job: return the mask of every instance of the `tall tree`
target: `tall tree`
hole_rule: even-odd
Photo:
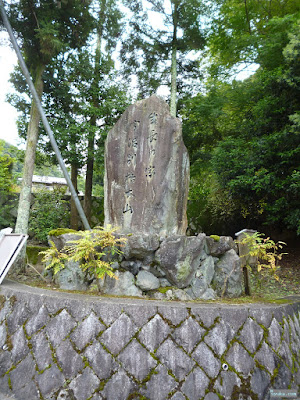
[[[44,85],[43,78],[43,74],[47,66],[58,53],[66,51],[69,48],[75,48],[83,44],[90,30],[91,21],[87,5],[79,0],[67,0],[63,2],[55,2],[48,0],[42,2],[33,0],[23,0],[16,2],[12,2],[9,6],[8,11],[12,26],[17,33],[23,55],[29,68],[38,94],[41,99]],[[39,115],[35,102],[32,100],[30,115],[30,120],[27,132],[27,143],[25,155],[23,176],[15,231],[19,233],[27,233],[29,216],[32,179],[39,128]]]
[[[182,93],[187,87],[191,88],[195,81],[191,85],[191,79],[200,77],[198,59],[190,57],[192,51],[197,51],[203,48],[205,43],[201,21],[204,6],[202,0],[192,0],[187,2],[183,0],[150,0],[146,1],[136,0],[126,2],[133,15],[129,23],[130,30],[128,36],[124,41],[121,56],[127,74],[133,73],[137,75],[141,95],[147,95],[156,91],[159,86],[166,85],[170,88],[170,107],[172,116],[176,116],[176,97],[178,93]],[[155,24],[150,23],[150,15],[152,20],[159,22]]]
[[[85,187],[84,202],[84,210],[90,223],[91,220],[92,196],[93,175],[94,169],[95,143],[95,132],[97,125],[97,120],[101,117],[101,113],[99,113],[101,106],[100,102],[104,100],[101,96],[102,92],[100,87],[102,79],[105,79],[105,67],[103,72],[101,69],[101,63],[102,67],[108,62],[112,68],[112,64],[111,55],[114,48],[116,47],[117,39],[120,35],[121,27],[121,18],[122,16],[115,1],[113,0],[98,0],[98,12],[96,30],[96,48],[94,60],[94,69],[90,91],[91,95],[91,101],[92,105],[91,109],[90,124],[91,128],[89,129],[88,138]],[[103,51],[104,43],[106,51]]]
[[[284,10],[278,7],[278,2],[258,2],[247,0],[248,12],[246,13],[244,4],[229,0],[221,2],[219,27],[214,26],[212,54],[218,76],[224,78],[224,71],[243,62],[255,62],[260,64],[255,74],[242,82],[234,81],[230,82],[218,81],[203,96],[199,95],[186,104],[187,108],[184,112],[184,134],[188,138],[187,145],[192,148],[192,161],[197,168],[190,169],[195,173],[196,189],[206,191],[202,215],[206,218],[208,214],[215,227],[223,221],[228,233],[233,233],[246,225],[259,229],[273,228],[282,229],[291,229],[300,233],[299,222],[300,167],[299,116],[299,45],[300,41],[298,4],[286,0]],[[210,185],[202,184],[200,170],[203,166],[204,155],[206,159]],[[208,139],[213,144],[213,148],[208,148]],[[248,30],[250,20],[251,34]],[[244,37],[244,42],[237,40]],[[221,29],[219,37],[217,33]]]

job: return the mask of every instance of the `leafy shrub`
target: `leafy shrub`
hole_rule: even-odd
[[[52,241],[51,243],[51,247],[46,251],[39,253],[44,255],[43,261],[47,264],[45,269],[53,269],[54,275],[64,268],[64,263],[67,261],[72,261],[79,262],[83,271],[87,271],[92,274],[97,278],[103,279],[107,275],[111,277],[115,277],[111,265],[111,261],[104,261],[102,257],[112,256],[122,253],[120,248],[126,239],[124,238],[117,238],[115,234],[114,235],[115,230],[109,226],[107,229],[101,227],[97,227],[92,230],[80,231],[75,233],[81,237],[78,239],[69,241],[65,247],[59,252]]]
[[[31,209],[31,213],[29,221],[29,231],[33,233],[35,238],[41,242],[46,243],[48,232],[53,229],[58,227],[65,228],[69,227],[70,217],[69,205],[68,201],[64,200],[64,189],[56,188],[52,191],[42,189],[36,193],[33,205]]]

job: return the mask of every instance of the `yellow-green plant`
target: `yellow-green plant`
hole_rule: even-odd
[[[117,238],[115,234],[116,229],[109,226],[107,228],[97,227],[92,230],[75,232],[80,238],[68,241],[63,249],[59,252],[54,250],[52,244],[49,250],[41,253],[45,255],[43,261],[51,261],[46,267],[46,269],[53,268],[54,274],[64,268],[64,261],[78,261],[83,271],[88,271],[96,276],[95,277],[103,279],[105,275],[116,278],[113,272],[110,261],[105,261],[100,258],[111,256],[122,253],[120,248],[126,240],[125,238]]]
[[[64,268],[64,263],[68,258],[68,257],[65,253],[61,252],[58,251],[53,241],[50,241],[50,248],[44,251],[39,252],[39,254],[43,255],[42,262],[44,262],[46,265],[45,269],[53,269],[53,273],[56,274],[62,269]]]
[[[281,253],[280,251],[286,243],[280,241],[276,242],[270,239],[270,237],[265,238],[263,233],[256,232],[252,234],[245,234],[245,237],[236,243],[247,246],[248,250],[248,253],[240,257],[245,257],[247,261],[251,257],[257,258],[256,267],[257,272],[263,275],[270,272],[277,281],[281,280],[277,274],[277,270],[281,267],[278,262],[282,259],[283,255],[288,253]],[[248,271],[252,272],[252,267],[247,263],[246,263],[245,267]],[[250,286],[245,287],[246,293],[250,294]],[[245,279],[245,286],[249,285],[248,279]]]

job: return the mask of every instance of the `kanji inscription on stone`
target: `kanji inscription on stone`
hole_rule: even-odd
[[[176,234],[185,234],[187,225],[186,209],[189,179],[189,161],[188,154],[182,139],[180,120],[171,116],[166,101],[156,96],[152,96],[150,98],[138,102],[128,108],[108,135],[106,143],[105,160],[105,223],[119,228],[122,233],[138,232],[166,236]]]

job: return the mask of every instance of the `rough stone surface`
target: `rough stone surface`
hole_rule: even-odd
[[[103,286],[101,287],[101,291],[105,294],[118,295],[133,296],[142,297],[142,290],[136,287],[134,283],[135,283],[135,279],[133,274],[128,271],[124,272],[116,271],[115,275],[117,279],[106,276],[104,279],[104,283],[101,279],[100,281],[101,285],[103,282]]]
[[[158,248],[160,244],[159,236],[155,234],[140,233],[139,235],[133,234],[129,236],[126,235],[126,241],[122,249],[125,259],[152,260],[154,256],[154,253]]]
[[[195,368],[188,376],[183,385],[182,386],[182,392],[190,399],[195,399],[200,397],[200,398],[205,395],[205,391],[209,384],[209,380],[208,378],[203,371],[199,368]]]
[[[77,373],[83,369],[84,365],[81,357],[73,348],[70,341],[66,340],[61,343],[56,350],[57,360],[59,364],[62,369],[64,374],[68,379],[75,377]]]
[[[257,349],[263,338],[264,331],[263,330],[253,319],[249,318],[248,318],[244,325],[242,330],[240,333],[239,338],[246,348],[246,349],[252,353],[254,353]]]
[[[216,400],[220,397],[224,400],[269,400],[269,389],[300,388],[300,371],[299,362],[300,344],[299,339],[300,303],[277,305],[254,304],[232,305],[176,302],[172,303],[153,301],[149,302],[139,299],[112,299],[46,291],[3,281],[0,288],[2,297],[7,300],[3,302],[1,330],[4,336],[0,350],[0,398],[6,396],[20,400],[122,400],[145,398],[149,400],[171,399],[176,400]],[[22,318],[19,312],[27,309],[27,319]],[[11,317],[12,313],[23,324],[19,326]],[[8,333],[7,319],[9,318],[12,334]],[[29,337],[28,331],[34,332]],[[271,319],[266,316],[269,311]]]
[[[71,241],[81,239],[81,236],[73,233],[67,233],[56,236],[49,236],[48,239],[49,245],[51,240],[55,245],[59,252],[60,251]]]
[[[242,285],[242,275],[241,262],[239,257],[233,249],[226,252],[223,256],[221,256],[215,267],[215,274],[213,280],[213,287],[216,291],[219,296],[224,295],[228,297],[236,297],[240,296],[243,290]]]
[[[151,399],[164,400],[170,392],[176,388],[177,383],[172,376],[168,374],[167,370],[163,365],[159,365],[156,371],[156,373],[151,376],[150,380],[147,384],[147,387],[145,393],[146,397]]]
[[[206,333],[206,330],[200,326],[198,322],[196,322],[193,318],[189,317],[180,327],[176,329],[172,335],[179,346],[182,346],[187,353],[191,353],[192,351],[202,338],[204,333]]]
[[[99,333],[101,331],[105,329],[104,325],[103,325],[95,315],[94,313],[91,313],[75,330],[71,335],[71,339],[75,344],[78,349],[81,350],[96,337]]]
[[[67,261],[64,268],[55,275],[54,278],[55,283],[58,284],[61,289],[68,290],[87,290],[87,285],[85,282],[85,274],[79,265],[79,262]]]
[[[105,223],[118,227],[125,233],[134,233],[138,232],[163,235],[185,234],[187,226],[186,209],[189,178],[189,160],[187,151],[183,143],[181,131],[181,124],[179,119],[171,117],[168,105],[160,98],[155,95],[149,98],[138,102],[128,108],[114,127],[109,133],[106,141],[104,195]]]
[[[237,253],[238,248],[235,242],[232,237],[226,236],[220,236],[219,240],[215,240],[211,237],[207,237],[206,239],[206,243],[208,248],[208,252],[211,256],[216,257],[218,257],[224,254],[228,251],[232,249]]]
[[[139,272],[136,278],[136,285],[141,289],[145,291],[152,290],[156,289],[160,287],[160,283],[158,278],[156,277],[151,273],[147,271],[143,270]]]
[[[249,375],[250,372],[254,366],[254,362],[247,352],[239,343],[235,342],[229,350],[225,357],[227,362],[237,371],[241,373],[246,376]]]
[[[177,379],[182,380],[189,372],[192,368],[194,364],[193,360],[186,355],[180,348],[176,346],[172,340],[168,339],[160,346],[157,352],[157,355],[161,362],[167,366],[173,373]]]
[[[169,326],[159,315],[155,315],[155,317],[148,322],[141,330],[139,337],[142,342],[149,350],[153,352],[162,342],[169,334],[171,330]]]
[[[197,347],[193,353],[192,355],[193,357],[203,369],[207,374],[209,377],[214,378],[217,376],[220,370],[221,365],[220,361],[216,358],[212,352],[204,342],[201,342]]]
[[[98,378],[88,366],[87,368],[85,368],[82,374],[77,376],[70,384],[70,388],[72,389],[75,395],[76,400],[85,400],[90,397],[99,385],[100,382]]]
[[[122,352],[118,357],[118,359],[122,364],[125,370],[136,377],[140,381],[146,378],[152,368],[153,369],[157,364],[157,361],[150,355],[148,351],[143,348],[136,340],[133,340]]]
[[[131,381],[124,371],[120,370],[115,374],[112,377],[106,385],[103,391],[105,398],[109,399],[122,400],[126,399],[133,390],[134,389],[134,385],[132,381]]]
[[[183,236],[171,236],[165,239],[161,244],[155,255],[155,260],[166,274],[167,279],[178,287],[183,288],[188,286],[194,276],[195,271],[199,267],[201,259],[201,251],[203,250],[205,238],[205,234],[199,234],[201,235],[191,237]]]

